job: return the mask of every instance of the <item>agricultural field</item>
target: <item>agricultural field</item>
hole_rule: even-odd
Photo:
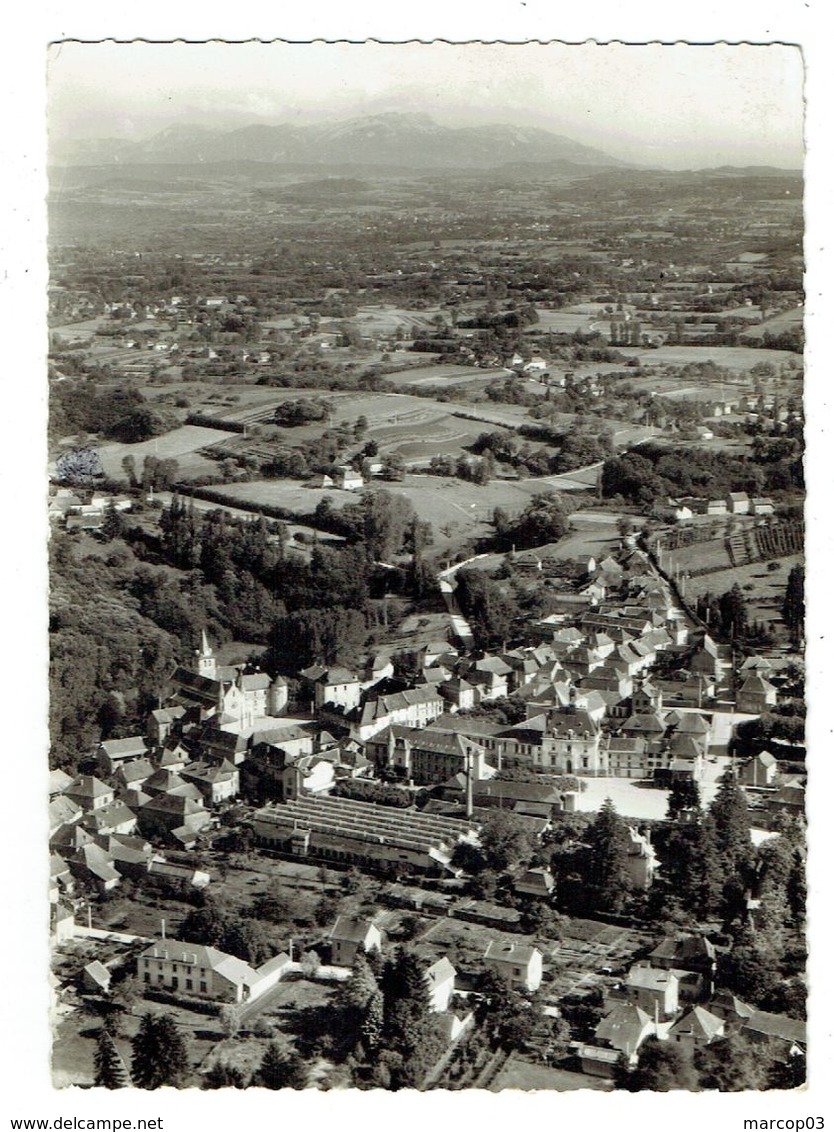
[[[757,348],[750,346],[680,346],[669,345],[651,349],[637,349],[627,346],[621,346],[617,349],[626,357],[637,357],[641,365],[649,367],[669,364],[682,366],[702,362],[710,362],[736,372],[747,373],[753,366],[764,362],[777,366],[785,365],[798,367],[802,364],[799,355],[790,351]]]
[[[403,387],[414,386],[425,388],[437,388],[438,392],[449,386],[481,382],[486,384],[508,373],[503,369],[490,369],[474,366],[463,366],[443,363],[429,366],[421,365],[385,375],[386,380]]]
[[[743,335],[744,339],[762,339],[765,333],[777,334],[793,329],[802,325],[804,320],[804,307],[798,307],[783,312],[745,331]]]
[[[233,484],[215,485],[211,490],[229,500],[230,507],[239,504],[242,509],[256,510],[265,505],[276,506],[300,513],[312,512],[322,496],[328,496],[334,509],[339,509],[358,498],[357,493],[338,491],[332,488],[325,489],[308,487],[296,480],[280,479],[267,479]]]
[[[722,594],[737,584],[741,587],[748,608],[749,619],[763,621],[778,630],[782,625],[781,609],[788,574],[793,566],[804,562],[803,556],[795,555],[779,559],[779,570],[769,571],[766,562],[756,562],[693,578],[687,580],[687,597],[692,599],[701,593]]]
[[[453,963],[463,969],[480,965],[489,943],[493,941],[507,945],[533,943],[537,941],[531,936],[525,936],[462,920],[446,917],[434,921],[414,942],[414,950],[419,954],[434,961],[440,956],[451,952],[454,956]]]
[[[193,478],[197,475],[216,472],[216,463],[198,453],[201,448],[237,434],[189,425],[185,425],[163,435],[143,442],[130,444],[111,442],[101,445],[97,450],[107,476],[117,479],[125,478],[122,462],[125,456],[132,456],[139,471],[145,456],[149,456],[164,459],[172,458],[178,461],[180,474],[185,478]]]
[[[429,330],[434,328],[433,318],[439,314],[448,322],[448,313],[437,307],[428,308],[424,310],[411,310],[395,307],[360,306],[356,314],[348,321],[366,335],[392,335],[400,328],[409,336],[418,330]]]
[[[568,995],[582,995],[611,981],[611,973],[626,969],[640,954],[644,954],[653,941],[653,935],[648,932],[600,922],[594,920],[572,919],[567,922],[560,941],[544,947],[545,967],[551,976],[543,985],[543,995],[553,1006]]]
[[[671,397],[686,389],[700,388],[703,392],[712,391],[719,392],[723,386],[726,393],[736,392],[747,393],[752,388],[750,380],[739,379],[738,383],[729,381],[709,383],[703,382],[698,386],[693,385],[692,379],[668,375],[649,367],[634,370],[633,375],[629,372],[628,383],[641,392],[650,392]]]
[[[557,333],[572,334],[577,331],[590,332],[596,313],[566,309],[555,311],[538,309],[539,321],[526,329]]]
[[[668,572],[672,572],[699,569],[717,569],[724,566],[729,570],[732,566],[727,551],[723,532],[721,537],[666,551],[665,543],[662,552],[662,566]],[[687,581],[688,588],[697,586],[700,581],[699,577]],[[705,578],[710,578],[715,575],[709,574]]]

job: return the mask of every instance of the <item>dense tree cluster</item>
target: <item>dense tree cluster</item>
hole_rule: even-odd
[[[503,510],[497,509],[493,516],[496,532],[496,540],[501,548],[508,549],[513,546],[518,550],[532,548],[559,541],[568,531],[569,523],[562,499],[557,493],[545,491],[534,495],[521,513],[514,519],[509,518]]]
[[[288,550],[280,525],[276,536],[262,518],[249,523],[232,518],[222,509],[201,513],[176,495],[160,515],[158,540],[113,511],[106,516],[104,537],[111,545],[109,556],[76,554],[73,536],[58,533],[52,543],[51,637],[52,693],[50,708],[55,759],[68,766],[99,740],[144,729],[144,719],[177,662],[189,657],[204,628],[218,641],[233,639],[267,646],[266,665],[291,675],[312,662],[355,664],[367,644],[371,594],[404,588],[423,594],[432,582],[424,551],[431,542],[431,528],[417,519],[406,498],[377,490],[332,516],[349,536],[347,544],[336,547],[315,546],[308,559]],[[374,563],[409,554],[410,565],[395,570]],[[316,517],[326,523],[324,507]]]
[[[763,456],[759,463],[744,456],[736,456],[703,448],[678,448],[645,443],[639,450],[606,460],[602,470],[601,488],[604,498],[621,497],[636,504],[646,504],[669,496],[688,495],[723,499],[729,492],[745,491],[755,496],[779,490],[801,490],[804,484],[801,453],[794,449],[776,459]]]
[[[297,398],[280,403],[276,408],[273,417],[274,424],[284,427],[295,427],[318,421],[326,420],[332,410],[332,402],[319,398]]]
[[[471,628],[477,645],[483,649],[502,645],[509,636],[513,618],[516,612],[512,598],[501,584],[484,572],[467,566],[456,573],[456,596],[461,609]]]
[[[212,901],[206,901],[203,907],[192,909],[183,920],[179,929],[180,937],[186,941],[215,947],[244,960],[256,968],[279,952],[280,947],[269,931],[269,925],[262,919],[257,919],[249,915],[240,915],[226,910]],[[258,905],[254,910],[261,913],[278,910]]]
[[[54,386],[50,395],[50,436],[56,439],[72,435],[91,433],[127,443],[138,442],[163,433],[176,426],[177,420],[170,412],[150,404],[137,389],[124,388],[98,393],[87,385],[73,382]]]

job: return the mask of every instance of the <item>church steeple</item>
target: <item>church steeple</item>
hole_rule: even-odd
[[[203,630],[201,636],[201,649],[196,651],[199,675],[212,680],[216,679],[216,659],[213,651],[209,644],[205,630]]]

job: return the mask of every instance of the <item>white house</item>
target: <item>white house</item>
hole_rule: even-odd
[[[334,478],[334,484],[336,488],[344,490],[353,491],[361,489],[364,485],[364,480],[361,474],[348,465],[338,467],[335,473]]]
[[[426,970],[425,976],[428,987],[430,1008],[431,1012],[440,1013],[446,1011],[453,995],[456,975],[456,969],[445,955]]]
[[[499,974],[512,986],[529,991],[536,991],[541,984],[543,968],[543,954],[534,946],[514,942],[509,944],[493,941],[488,944],[484,957],[486,964]]]
[[[161,940],[154,943],[141,953],[137,961],[137,976],[144,987],[160,989],[187,997],[223,1002],[238,1003],[255,1000],[277,983],[290,967],[290,957],[283,952],[256,969],[240,959],[211,947],[172,940]]]
[[[329,934],[332,964],[339,966],[352,966],[360,949],[364,948],[367,953],[373,950],[381,951],[382,937],[380,930],[371,921],[347,916],[339,916]]]

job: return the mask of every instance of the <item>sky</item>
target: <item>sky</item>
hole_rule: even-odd
[[[765,164],[797,168],[803,161],[803,62],[800,48],[784,44],[571,44],[323,43],[310,43],[87,43],[65,42],[50,46],[48,58],[48,107],[50,135],[55,142],[84,137],[144,138],[176,122],[226,129],[255,122],[303,124],[394,110],[425,111],[440,123],[453,126],[497,122],[537,126],[599,148],[620,159],[676,169],[728,164]]]

